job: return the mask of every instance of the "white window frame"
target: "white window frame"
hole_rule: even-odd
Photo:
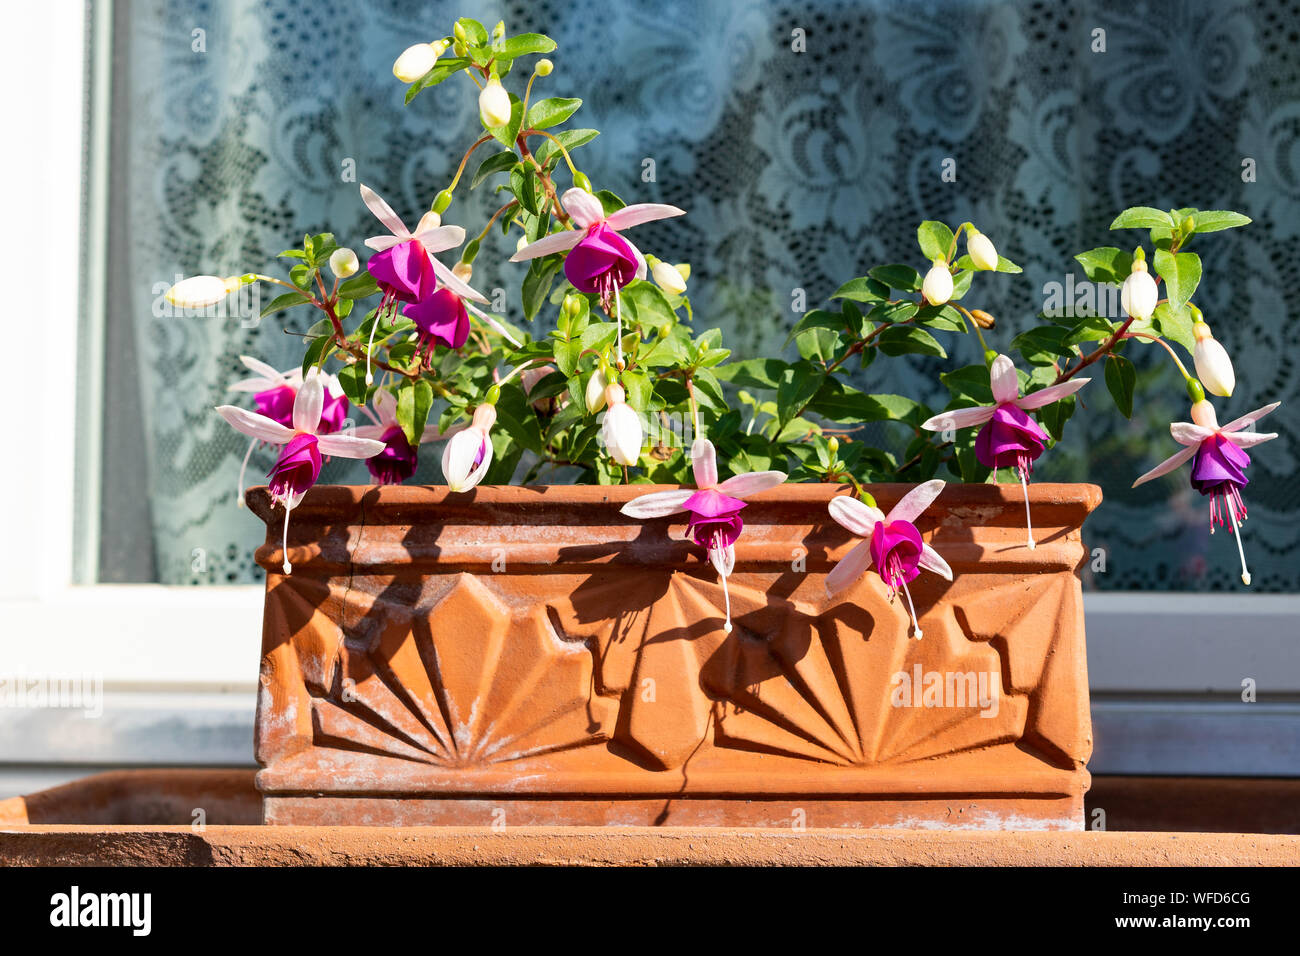
[[[56,677],[95,674],[104,682],[106,724],[90,737],[69,727],[67,713],[0,715],[0,779],[6,766],[150,763],[251,764],[251,719],[260,651],[262,587],[73,584],[95,580],[99,522],[98,471],[108,163],[107,121],[112,60],[112,2],[66,2],[15,6],[3,38],[8,87],[25,93],[10,100],[11,128],[25,128],[34,149],[6,149],[10,185],[4,262],[29,271],[21,325],[40,342],[56,343],[78,356],[79,374],[74,388],[68,372],[51,376],[48,364],[10,365],[7,393],[25,398],[6,425],[11,456],[0,474],[0,489],[10,506],[8,545],[0,553],[0,674]],[[1098,743],[1093,772],[1297,774],[1300,749],[1300,595],[1106,593],[1086,595],[1093,711]],[[1242,703],[1242,680],[1257,680],[1258,703]],[[88,237],[84,264],[73,253],[76,235]],[[78,28],[94,42],[78,43]]]

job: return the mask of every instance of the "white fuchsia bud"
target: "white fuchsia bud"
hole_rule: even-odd
[[[1224,397],[1230,397],[1235,386],[1235,371],[1230,356],[1224,347],[1214,338],[1208,325],[1203,322],[1196,322],[1193,326],[1195,345],[1193,356],[1197,375],[1206,390],[1213,394]]]
[[[945,260],[936,258],[924,279],[922,289],[922,295],[930,305],[942,305],[947,303],[953,294],[953,282],[952,275]]]
[[[454,276],[463,282],[468,283],[472,277],[473,269],[472,264],[462,261],[458,261],[452,270]]]
[[[392,72],[399,81],[409,84],[418,81],[434,68],[439,57],[445,49],[445,45],[440,41],[436,43],[423,43],[412,45],[402,52],[393,64]]]
[[[606,376],[602,370],[597,368],[592,374],[588,381],[585,392],[585,399],[587,407],[589,413],[595,414],[605,407],[606,401],[606,391],[608,384]]]
[[[999,257],[995,247],[986,235],[973,230],[968,234],[967,243],[967,251],[976,268],[985,271],[994,271],[998,268]]]
[[[606,388],[605,397],[609,407],[605,413],[602,428],[602,440],[615,462],[623,466],[634,466],[639,460],[644,440],[644,434],[639,416],[626,402],[624,390],[618,384],[611,384]]]
[[[229,294],[244,284],[240,277],[221,278],[216,276],[203,275],[190,277],[175,284],[165,294],[165,299],[173,306],[184,309],[202,309],[219,303]]]
[[[429,210],[422,216],[417,225],[415,232],[416,235],[437,228],[441,225],[441,217],[439,213],[433,210]]]
[[[352,249],[344,247],[335,250],[329,257],[329,266],[334,275],[340,279],[346,279],[356,274],[359,268],[359,258]]]
[[[490,404],[482,404],[476,409],[470,426],[454,435],[447,441],[442,458],[442,470],[449,489],[453,492],[463,492],[472,489],[484,478],[491,463],[493,451],[489,431],[496,419],[495,407]]]
[[[1154,312],[1159,297],[1156,283],[1149,273],[1145,261],[1137,258],[1133,264],[1131,273],[1124,281],[1121,291],[1121,305],[1128,315],[1138,320],[1145,320],[1150,318]]]
[[[498,128],[509,123],[512,113],[512,105],[508,94],[497,76],[491,76],[480,93],[479,100],[480,119],[486,128]]]
[[[1202,427],[1217,430],[1219,426],[1214,408],[1208,400],[1202,399],[1193,403],[1191,407],[1191,416],[1194,423]]]
[[[674,266],[660,260],[655,260],[651,270],[651,275],[655,282],[666,293],[673,295],[683,295],[687,290],[686,279],[679,267]]]

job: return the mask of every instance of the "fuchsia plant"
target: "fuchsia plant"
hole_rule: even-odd
[[[1020,272],[973,223],[922,222],[916,233],[924,273],[902,263],[877,266],[837,289],[829,305],[800,315],[782,355],[733,360],[717,328],[696,329],[688,288],[690,269],[642,252],[624,233],[641,225],[646,243],[680,241],[680,207],[645,196],[633,205],[592,183],[573,157],[598,131],[566,125],[582,105],[578,98],[533,96],[554,70],[552,39],[461,18],[448,35],[407,48],[393,66],[408,101],[452,78],[476,99],[482,130],[462,155],[446,161],[452,177],[424,209],[405,218],[366,185],[358,198],[388,232],[363,240],[374,253],[365,264],[330,233],[305,236],[301,247],[284,250],[288,279],[257,274],[191,277],[172,288],[167,299],[179,307],[205,307],[251,282],[271,282],[286,290],[265,307],[263,316],[310,306],[319,319],[302,332],[306,350],[300,367],[284,374],[247,358],[256,376],[235,386],[252,394],[257,413],[223,405],[222,417],[253,439],[244,461],[265,441],[282,447],[269,475],[273,496],[289,513],[319,476],[324,455],[364,458],[375,482],[390,484],[415,478],[421,445],[442,440],[441,476],[455,493],[486,483],[541,480],[696,485],[642,496],[624,509],[635,517],[688,513],[687,531],[726,583],[733,569],[745,495],[789,479],[851,485],[855,496],[835,498],[830,515],[864,539],[831,576],[837,590],[874,567],[889,594],[903,594],[916,627],[908,584],[921,569],[951,575],[911,523],[944,487],[938,475],[971,483],[1013,478],[1026,496],[1027,549],[1034,547],[1027,483],[1035,463],[1059,441],[1088,384],[1100,376],[1119,413],[1131,417],[1138,374],[1128,352],[1138,344],[1157,344],[1172,357],[1193,400],[1194,423],[1172,426],[1186,450],[1138,480],[1146,481],[1193,457],[1192,486],[1210,498],[1212,521],[1230,520],[1239,543],[1246,448],[1269,437],[1242,430],[1275,404],[1220,429],[1204,392],[1228,397],[1236,385],[1231,359],[1192,300],[1202,272],[1192,241],[1250,220],[1232,211],[1134,207],[1119,214],[1111,229],[1146,229],[1148,246],[1096,248],[1075,257],[1093,284],[1119,289],[1121,316],[1048,309],[1029,324],[1001,321],[973,304],[976,279]],[[871,393],[875,360],[910,355],[946,360],[951,348],[981,359],[939,374],[947,396]],[[517,299],[504,309],[471,286],[477,256],[489,249],[499,262],[526,263]],[[458,196],[495,189],[492,212],[476,234],[446,221]],[[866,486],[890,480],[918,485],[889,515],[879,514]],[[861,440],[862,426],[879,423],[880,447]],[[346,435],[352,406],[367,423]],[[1177,347],[1193,358],[1195,377],[1178,358]],[[454,266],[438,257],[459,249]]]

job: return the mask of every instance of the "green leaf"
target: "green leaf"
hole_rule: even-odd
[[[1067,347],[1087,341],[1102,341],[1114,333],[1114,326],[1110,320],[1097,316],[1091,316],[1085,318],[1067,331],[1064,337],[1060,341],[1061,345]]]
[[[1252,222],[1250,218],[1237,212],[1225,210],[1192,210],[1194,225],[1193,233],[1209,233],[1246,225]]]
[[[1089,280],[1096,282],[1115,284],[1122,284],[1131,271],[1132,255],[1116,247],[1101,247],[1079,254],[1074,257],[1080,264]]]
[[[600,133],[596,129],[568,129],[555,134],[557,140],[570,152],[592,140]],[[559,158],[559,152],[555,142],[548,138],[535,152],[535,157],[540,164],[545,165],[553,156]]]
[[[963,316],[957,309],[950,305],[937,306],[926,305],[918,309],[915,319],[917,323],[936,330],[960,332],[966,331],[966,324]]]
[[[636,281],[631,283],[622,290],[620,299],[623,305],[632,307],[630,320],[655,331],[676,324],[677,317],[663,292],[653,282],[643,281]]]
[[[877,339],[879,349],[884,355],[895,356],[909,353],[930,355],[945,359],[947,353],[933,336],[923,329],[913,326],[889,326]]]
[[[1191,252],[1174,254],[1164,249],[1157,249],[1154,256],[1155,271],[1165,280],[1169,303],[1176,308],[1182,308],[1194,293],[1200,281],[1202,269],[1199,256]]]
[[[589,350],[601,353],[613,345],[618,332],[618,325],[613,322],[594,322],[586,327],[581,334],[580,341],[583,350]]]
[[[504,59],[513,59],[520,56],[530,54],[544,54],[556,50],[556,42],[548,36],[535,33],[524,33],[506,39],[499,48],[498,55]]]
[[[501,394],[496,405],[498,427],[525,449],[539,455],[544,452],[541,426],[530,402],[516,382],[501,387]]]
[[[365,379],[365,361],[344,365],[337,374],[337,379],[345,395],[352,404],[359,408],[364,407],[369,399],[371,392],[375,390],[375,386],[367,386]]]
[[[578,367],[580,355],[582,350],[582,344],[580,339],[555,341],[553,353],[556,365],[563,374],[567,376],[574,375]]]
[[[1037,365],[1050,365],[1058,359],[1072,354],[1068,346],[1063,343],[1069,330],[1059,326],[1041,326],[1030,329],[1014,338],[1011,344],[1013,349],[1017,349],[1028,362]]]
[[[1022,268],[1010,260],[1003,256],[999,255],[996,271],[1000,273],[1019,274],[1023,272]]]
[[[606,189],[596,191],[595,196],[601,202],[603,213],[607,217],[620,210],[626,206],[626,203],[618,196],[610,190]]]
[[[260,317],[264,318],[276,312],[299,305],[311,303],[311,297],[302,292],[288,292],[278,296],[260,311]]]
[[[1120,213],[1110,225],[1109,229],[1138,228],[1148,229],[1162,226],[1171,228],[1175,225],[1169,214],[1163,211],[1151,207],[1138,206],[1127,209]]]
[[[846,326],[843,315],[820,309],[816,309],[805,314],[794,327],[785,341],[785,346],[805,332],[816,329],[827,329],[839,332],[846,331]]]
[[[913,292],[919,291],[922,284],[922,277],[917,271],[908,266],[899,264],[892,264],[873,268],[868,272],[869,277],[877,280],[890,288]]]
[[[567,120],[582,104],[582,100],[578,98],[564,98],[554,97],[540,100],[530,106],[527,116],[527,127],[539,129],[552,127]]]
[[[820,388],[808,409],[832,421],[840,423],[862,423],[880,421],[898,421],[916,425],[930,417],[930,410],[925,406],[907,397],[894,394],[865,394],[830,378]]]
[[[487,46],[489,42],[489,35],[484,25],[475,19],[467,17],[461,17],[456,22],[464,34],[466,43],[471,46]]]
[[[1190,310],[1185,305],[1177,308],[1166,301],[1157,305],[1152,317],[1154,324],[1162,336],[1181,345],[1190,353],[1195,351],[1195,339],[1192,331],[1194,320]]]
[[[1125,357],[1110,353],[1105,364],[1105,383],[1120,412],[1127,418],[1132,418],[1134,389],[1136,382],[1136,371],[1132,362]]]
[[[520,162],[518,157],[513,150],[507,149],[490,156],[480,164],[471,182],[470,189],[474,189],[492,175],[510,169]]]
[[[905,301],[890,303],[882,303],[874,307],[868,314],[867,318],[872,322],[887,323],[898,323],[907,322],[917,315],[920,307],[916,302]]]
[[[562,259],[555,255],[532,260],[522,284],[522,302],[525,315],[529,321],[533,320],[539,311],[562,264]]]
[[[710,369],[696,369],[692,376],[697,396],[705,398],[715,410],[721,410],[726,408],[726,399],[716,375]]]
[[[940,375],[940,379],[955,399],[968,399],[976,404],[990,405],[993,401],[989,370],[984,364],[971,364]]]
[[[974,273],[974,269],[965,269],[956,273],[953,277],[953,291],[949,300],[956,301],[962,299],[969,290],[973,280]]]
[[[1037,417],[1054,440],[1059,442],[1062,438],[1066,421],[1070,418],[1076,407],[1077,395],[1069,395],[1036,411]]]
[[[922,253],[927,260],[941,259],[946,262],[950,252],[954,246],[954,236],[952,230],[943,222],[928,220],[923,222],[918,226],[917,237]]]
[[[320,336],[312,340],[304,357],[301,369],[305,377],[309,368],[321,362],[333,344],[333,334]]]
[[[412,447],[417,446],[423,434],[429,413],[433,403],[433,391],[431,383],[425,379],[421,378],[412,382],[408,380],[399,388],[397,398],[396,419]]]
[[[788,362],[774,358],[755,358],[729,364],[718,370],[718,377],[731,382],[739,387],[776,389],[791,366]]]
[[[308,264],[300,264],[292,267],[289,274],[291,282],[297,287],[305,292],[311,289],[314,270]]]
[[[777,388],[778,419],[781,426],[802,413],[804,407],[816,394],[826,377],[823,370],[804,360],[786,369]]]
[[[679,328],[682,334],[671,334],[660,339],[653,344],[650,349],[638,358],[638,364],[647,367],[667,367],[687,364],[688,360],[686,346],[688,341],[683,329]]]
[[[841,286],[830,298],[835,299],[848,299],[856,302],[875,303],[887,300],[889,296],[889,287],[881,281],[868,277],[862,277],[853,279]]]
[[[339,292],[340,297],[354,300],[364,298],[379,292],[378,286],[373,276],[367,271],[363,271],[347,280],[340,285]]]
[[[814,359],[826,364],[834,360],[841,346],[840,332],[833,328],[823,328],[804,329],[797,337],[797,347],[802,357],[808,359]]]
[[[435,66],[422,78],[409,86],[405,94],[404,103],[409,105],[417,95],[425,89],[439,84],[469,66],[471,62],[468,58],[452,57],[448,58],[444,57],[439,59]]]
[[[510,187],[524,211],[534,216],[538,215],[540,211],[538,200],[538,182],[533,172],[521,164],[511,170],[510,179]]]

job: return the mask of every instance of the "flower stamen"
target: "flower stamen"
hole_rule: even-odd
[[[1027,546],[1028,550],[1034,550],[1036,546],[1033,535],[1027,484],[1028,480],[1027,476],[1032,467],[1032,463],[1022,454],[1018,469],[1024,495],[1027,530]]]
[[[1225,494],[1225,507],[1230,517],[1238,549],[1242,567],[1241,579],[1244,585],[1250,586],[1252,578],[1248,570],[1239,528],[1237,509],[1232,502],[1228,502]],[[1238,504],[1241,498],[1234,487],[1233,491],[1236,495]],[[1242,510],[1244,515],[1244,506]]]
[[[714,532],[711,543],[711,550],[720,558],[714,562],[720,577],[724,594],[725,614],[724,633],[730,634],[733,629],[732,625],[728,583],[728,576],[723,569],[726,565],[725,554],[725,547],[720,533]]]

